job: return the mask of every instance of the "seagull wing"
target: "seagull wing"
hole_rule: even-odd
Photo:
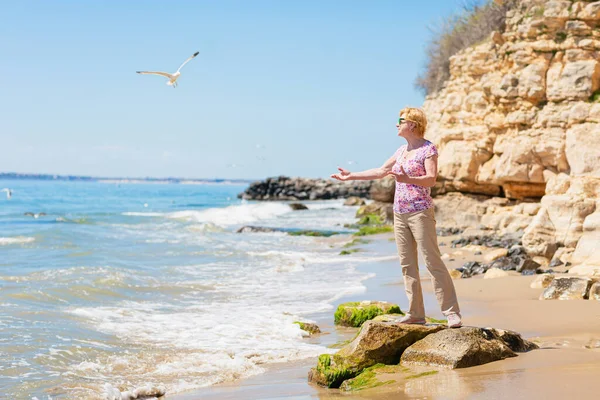
[[[169,79],[173,79],[173,75],[165,72],[155,71],[136,71],[138,74],[157,75],[163,76]]]
[[[199,53],[200,52],[197,52],[195,53],[191,56],[178,68],[177,72],[179,72],[182,67],[191,60],[196,57]]]

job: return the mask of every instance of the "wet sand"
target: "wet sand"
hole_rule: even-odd
[[[538,399],[571,398],[577,396],[592,397],[597,390],[595,381],[600,374],[600,302],[587,300],[575,301],[538,301],[542,289],[529,288],[534,276],[519,276],[485,279],[481,276],[454,280],[461,305],[465,325],[502,328],[516,331],[539,345],[540,349],[513,358],[476,367],[450,371],[440,370],[437,374],[410,379],[401,374],[383,374],[379,380],[395,380],[395,383],[354,393],[341,392],[336,389],[325,389],[307,383],[307,371],[316,364],[315,360],[309,359],[291,363],[269,365],[264,374],[236,382],[226,383],[183,394],[167,397],[180,400],[203,399],[411,399],[419,398],[438,399],[502,399],[509,398]],[[361,264],[359,270],[376,273],[375,277],[363,282],[368,289],[365,293],[341,299],[334,306],[347,301],[368,300],[383,300],[397,303],[405,310],[407,303],[403,288],[401,272],[397,259]],[[307,339],[325,346],[353,337],[355,329],[333,327],[333,311],[314,317],[322,331],[331,333]],[[467,261],[479,261],[486,255],[486,248],[481,256],[472,254],[482,248],[458,249],[440,246],[442,253],[449,253],[445,260],[449,268],[454,268]],[[388,240],[392,235],[378,235],[372,243],[360,247],[375,253],[394,256],[395,244]],[[423,284],[427,315],[438,318],[442,317],[432,293],[431,281],[424,274]],[[453,237],[440,237],[438,242],[449,244]]]

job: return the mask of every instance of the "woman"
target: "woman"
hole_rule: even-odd
[[[421,250],[426,266],[432,276],[434,290],[443,314],[448,318],[448,327],[455,328],[462,326],[460,311],[453,282],[445,265],[442,260],[437,241],[433,204],[429,189],[436,184],[437,172],[437,150],[434,144],[424,138],[427,122],[424,112],[417,108],[406,108],[400,111],[400,117],[397,125],[398,135],[406,139],[407,144],[400,147],[381,167],[359,172],[351,172],[339,167],[339,173],[330,176],[341,181],[379,179],[392,174],[396,180],[396,187],[394,199],[394,232],[410,308],[400,322],[410,324],[425,324],[425,314],[422,291],[418,268],[418,259],[417,246]]]

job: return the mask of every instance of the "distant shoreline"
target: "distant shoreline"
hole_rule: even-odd
[[[67,175],[37,174],[21,173],[0,173],[0,180],[33,180],[56,181],[74,181],[89,182],[112,183],[143,183],[166,184],[248,184],[256,180],[246,179],[222,179],[218,178],[212,179],[202,179],[180,178],[175,177],[161,178],[147,177],[143,178],[121,177],[95,177],[89,176]]]

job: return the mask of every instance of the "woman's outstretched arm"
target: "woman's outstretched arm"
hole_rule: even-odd
[[[394,155],[387,160],[381,167],[367,170],[359,172],[351,172],[343,168],[338,167],[339,173],[331,175],[331,178],[336,179],[341,181],[356,180],[367,180],[380,179],[386,176],[392,169],[396,161],[396,156]]]

